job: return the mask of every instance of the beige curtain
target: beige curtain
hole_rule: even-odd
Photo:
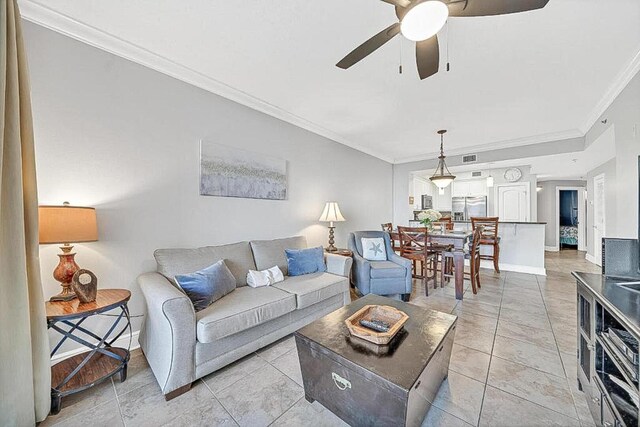
[[[50,377],[49,344],[47,335],[43,293],[41,285],[38,246],[38,219],[35,159],[28,73],[21,29],[20,17],[16,0],[0,0],[0,237],[0,426],[28,426],[44,419],[49,412],[50,398]]]

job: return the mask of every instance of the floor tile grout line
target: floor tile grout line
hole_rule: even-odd
[[[123,415],[119,397],[115,386],[115,382],[114,382],[112,377],[110,378],[114,393],[118,409],[123,426],[127,427],[126,426],[127,423],[126,423]]]
[[[213,398],[220,404],[223,409],[231,418],[239,427],[240,423],[235,418],[231,412],[226,408],[222,401],[218,399],[214,392],[211,389],[207,383],[201,377],[198,381],[202,381],[207,389],[209,390],[212,395]]]
[[[566,369],[564,361],[562,359],[562,355],[560,351],[560,347],[557,340],[555,331],[553,327],[553,323],[551,321],[551,317],[549,314],[546,301],[543,297],[543,302],[548,321],[551,325],[551,329],[554,340],[556,344],[556,349],[561,362],[561,364],[564,374],[564,378],[572,398],[573,406],[576,416],[581,423],[578,410],[573,392],[569,380],[568,373]],[[540,288],[540,282],[537,276],[535,276],[538,283],[538,287]]]
[[[303,399],[305,399],[304,395],[297,400],[277,417],[270,423],[269,423],[267,427],[271,426],[275,423],[281,418],[288,412],[299,402]]]
[[[498,312],[498,316],[495,327],[493,336],[493,340],[491,348],[489,363],[487,370],[480,407],[480,411],[476,422],[476,426],[479,425],[482,418],[482,414],[483,412],[489,375],[490,373],[493,354],[497,332],[498,325],[502,308],[502,304],[504,297],[504,288],[503,291],[500,295],[500,304]],[[506,285],[506,278],[509,273],[505,273],[504,279],[502,279],[503,283],[503,289]]]

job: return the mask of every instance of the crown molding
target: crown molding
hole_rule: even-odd
[[[580,129],[585,135],[598,120],[640,70],[640,47],[638,51],[627,65],[616,77],[603,96],[593,109]]]
[[[24,19],[82,42],[144,66],[230,100],[283,121],[392,164],[393,159],[355,143],[330,130],[251,95],[227,85],[204,74],[92,26],[83,23],[31,0],[20,0],[19,4],[21,15]]]
[[[568,130],[514,139],[488,143],[450,150],[445,148],[445,153],[448,158],[458,155],[475,154],[502,149],[511,148],[535,144],[569,139],[583,137],[584,135],[580,130],[575,129]],[[419,155],[400,158],[395,158],[393,163],[397,164],[436,159],[439,155],[439,151]]]

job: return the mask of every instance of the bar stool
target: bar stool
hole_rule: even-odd
[[[481,287],[480,278],[480,249],[483,230],[483,226],[478,226],[474,231],[471,240],[468,251],[465,251],[465,259],[469,259],[470,269],[470,273],[464,272],[464,274],[470,278],[473,293],[476,294]],[[443,260],[443,267],[441,271],[441,282],[454,276],[452,269],[453,254],[450,250],[442,253]],[[451,265],[451,268],[444,268],[444,266],[448,266]]]
[[[412,261],[414,265],[414,277],[422,280],[425,287],[425,293],[428,297],[429,284],[432,280],[435,289],[437,282],[436,278],[437,260],[436,253],[430,250],[428,238],[428,230],[424,227],[406,227],[398,226],[398,231],[400,242],[400,256]],[[421,272],[419,275],[416,270],[416,264],[419,260],[421,264]]]
[[[493,261],[494,269],[497,273],[500,273],[499,264],[500,246],[499,248],[500,238],[498,234],[499,217],[471,217],[472,227],[474,231],[478,226],[482,226],[484,231],[483,230],[480,245],[483,246],[492,246],[492,254],[488,255],[481,255],[480,258]]]

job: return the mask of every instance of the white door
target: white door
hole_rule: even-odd
[[[603,173],[593,178],[594,197],[593,195],[594,218],[593,231],[593,240],[595,261],[597,265],[602,266],[602,239],[605,235],[605,177]]]
[[[585,213],[586,209],[585,194],[585,189],[579,189],[578,192],[578,250],[582,251],[586,251],[586,224]]]
[[[520,183],[518,184],[512,184],[500,185],[496,187],[498,206],[498,214],[500,221],[524,222],[529,220],[529,208],[530,204],[529,189],[528,183]]]

